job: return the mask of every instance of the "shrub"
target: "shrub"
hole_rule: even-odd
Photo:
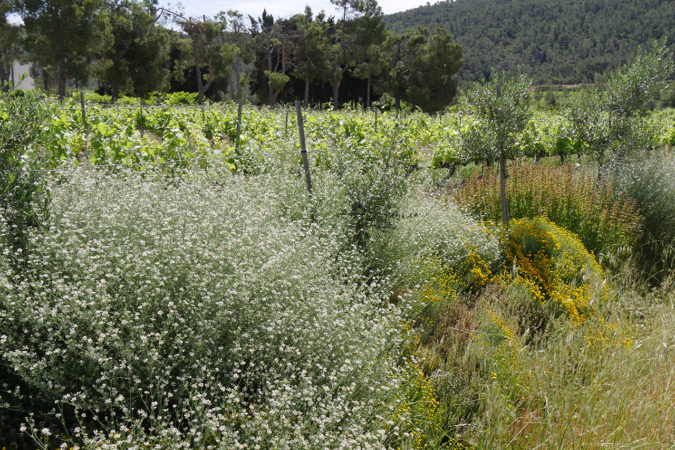
[[[511,221],[505,235],[504,250],[511,265],[517,269],[515,281],[526,285],[539,305],[552,307],[554,315],[565,313],[574,322],[579,322],[591,315],[593,302],[601,298],[604,279],[603,271],[593,257],[585,248],[577,236],[542,217],[521,220],[515,219]]]
[[[155,182],[153,174],[97,174],[82,170],[65,172],[51,183],[53,194],[52,213],[45,229],[30,236],[31,255],[24,271],[15,282],[4,277],[0,283],[0,362],[12,384],[2,387],[0,402],[3,424],[16,423],[33,412],[31,429],[49,428],[55,437],[63,421],[69,442],[91,447],[101,444],[201,447],[216,443],[222,446],[307,447],[378,446],[386,440],[396,446],[410,429],[386,424],[398,416],[402,424],[419,422],[401,418],[415,401],[400,393],[411,372],[405,360],[399,358],[408,333],[401,332],[402,316],[376,285],[365,284],[348,253],[340,249],[341,225],[322,209],[313,223],[301,179],[278,173],[246,178],[221,174],[214,178],[193,174],[190,181]],[[330,184],[317,183],[317,201],[335,194]],[[0,269],[6,264],[7,254],[0,251]],[[50,445],[60,444],[54,436]]]
[[[342,173],[345,189],[346,198],[350,199],[349,211],[347,212],[351,234],[350,241],[361,248],[365,248],[373,231],[384,231],[392,227],[398,216],[401,198],[405,194],[407,187],[404,175],[400,169],[395,167],[382,165],[376,163],[364,170],[350,170]]]
[[[136,97],[132,97],[124,95],[122,95],[117,99],[116,103],[119,105],[127,105],[138,106],[140,102],[140,100]]]
[[[31,228],[38,226],[41,220],[47,213],[48,194],[44,191],[39,181],[40,167],[38,155],[40,145],[44,132],[44,125],[48,118],[47,109],[38,96],[30,91],[20,96],[8,95],[0,97],[0,212],[9,229],[0,243],[11,250],[12,256],[17,251],[26,251],[27,234]]]
[[[664,281],[671,275],[675,266],[675,175],[675,157],[671,151],[645,153],[638,159],[633,159],[613,165],[608,174],[618,193],[633,198],[644,217],[642,234],[639,238],[635,253],[635,260],[644,277],[656,283]]]
[[[102,95],[95,92],[86,92],[85,95],[85,100],[89,102],[100,104],[108,104],[110,103],[112,99],[110,95]]]
[[[610,182],[598,183],[594,178],[577,172],[571,164],[560,167],[522,162],[511,167],[507,187],[509,210],[513,218],[531,218],[542,215],[556,224],[578,235],[588,249],[598,254],[612,250],[628,254],[640,237],[642,220],[635,200],[615,190]],[[454,198],[473,213],[495,221],[501,217],[499,198],[499,179],[495,171],[484,170],[482,175],[474,174],[454,193]]]
[[[471,272],[472,267],[471,257],[485,261],[488,266],[493,268],[499,264],[499,243],[495,235],[479,222],[460,210],[456,205],[444,201],[440,198],[416,190],[402,200],[402,214],[391,232],[377,237],[377,243],[372,247],[379,248],[383,258],[394,263],[399,278],[406,283],[414,285],[425,279],[433,281],[437,276],[450,273],[461,281],[457,288],[469,289],[476,285]]]
[[[170,105],[193,105],[197,104],[198,93],[188,92],[179,91],[179,92],[166,93],[161,96],[162,103]]]

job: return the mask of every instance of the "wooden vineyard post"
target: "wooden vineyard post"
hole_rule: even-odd
[[[288,124],[289,111],[287,110],[286,109],[285,120],[285,125],[284,132],[284,136],[287,137],[288,133],[287,134]]]
[[[139,121],[141,137],[145,136],[144,135],[144,127],[143,108],[143,101],[141,97],[140,99],[140,121]]]
[[[375,133],[377,133],[378,129],[378,109],[376,108],[374,109],[375,121]]]
[[[83,151],[81,155],[86,155],[87,145],[87,131],[86,114],[85,107],[84,94],[82,88],[80,88],[80,96],[81,110],[83,130]],[[79,160],[79,155],[78,158]]]
[[[300,101],[296,100],[295,102],[297,118],[299,133],[301,148],[301,152],[303,163],[307,188],[310,198],[313,196],[313,192],[310,172],[308,158],[305,141],[303,120],[302,117],[302,110]]]
[[[241,125],[242,119],[242,114],[243,102],[242,98],[241,93],[240,93],[238,101],[238,113],[236,133],[235,152],[235,153],[239,154],[240,142]]]
[[[83,129],[83,130],[86,135],[87,127],[86,119],[85,104],[83,91],[81,88],[80,91],[80,96],[81,110]]]

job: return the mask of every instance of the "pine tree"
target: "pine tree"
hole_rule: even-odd
[[[26,32],[25,47],[35,62],[44,68],[51,68],[55,71],[59,98],[64,98],[67,80],[71,79],[80,84],[86,83],[97,62],[101,60],[96,56],[103,54],[112,41],[110,26],[106,11],[101,0],[17,0],[17,9],[23,20]]]

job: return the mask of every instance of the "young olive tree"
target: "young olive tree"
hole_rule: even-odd
[[[462,101],[463,109],[476,119],[476,123],[462,137],[465,156],[485,161],[489,163],[499,161],[502,220],[506,224],[509,219],[508,206],[506,196],[506,167],[507,159],[514,157],[517,151],[517,136],[523,131],[531,116],[531,112],[528,105],[528,96],[531,80],[522,75],[510,78],[503,73],[493,71],[490,80],[477,88],[466,93]]]
[[[652,147],[654,133],[649,127],[645,117],[648,111],[649,101],[657,97],[666,86],[675,69],[675,62],[672,54],[664,42],[653,42],[648,51],[642,49],[632,64],[623,66],[609,74],[605,89],[596,85],[592,90],[579,94],[568,113],[574,137],[586,143],[590,152],[596,157],[601,168],[606,164],[608,158],[613,157],[621,160],[635,152]]]

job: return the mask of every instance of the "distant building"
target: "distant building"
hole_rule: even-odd
[[[10,79],[15,85],[15,88],[26,89],[34,89],[34,81],[29,73],[30,64],[22,64],[17,61],[16,60],[12,68],[12,73]],[[20,82],[21,79],[24,74],[26,74],[25,78]]]

